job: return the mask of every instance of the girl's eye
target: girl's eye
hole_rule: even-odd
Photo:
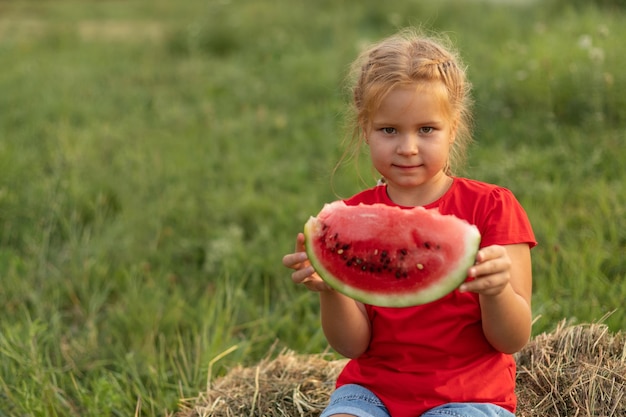
[[[393,128],[389,127],[385,127],[380,130],[385,134],[389,134],[390,135],[395,133],[397,131]]]
[[[425,134],[429,134],[433,132],[434,130],[434,128],[432,127],[421,127],[420,129],[421,133]]]

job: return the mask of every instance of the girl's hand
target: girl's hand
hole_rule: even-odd
[[[309,262],[308,257],[305,251],[305,247],[304,243],[305,239],[303,233],[299,233],[296,240],[295,252],[284,256],[282,260],[283,265],[296,271],[292,273],[292,281],[297,284],[302,284],[310,290],[316,292],[329,291],[331,289],[319,276]]]
[[[462,292],[469,291],[478,293],[487,296],[496,296],[503,292],[506,287],[510,284],[512,262],[505,247],[497,245],[493,245],[479,250],[476,257],[476,264],[468,269],[468,276],[475,278],[473,281],[467,282],[459,286]]]
[[[371,337],[371,326],[364,305],[338,292],[332,290],[321,278],[312,267],[305,251],[305,236],[299,232],[297,239],[294,253],[288,254],[283,257],[282,261],[285,266],[295,270],[292,274],[293,283],[302,284],[311,291],[319,292],[321,322],[324,334],[330,345],[339,353],[349,358],[356,358],[367,350]]]
[[[528,342],[531,333],[532,319],[531,301],[532,285],[532,270],[529,244],[524,243],[501,246],[495,245],[483,248],[479,251],[476,257],[476,264],[468,269],[468,276],[476,278],[472,281],[466,282],[459,287],[460,291],[471,291],[479,294],[483,332],[490,343],[494,348],[501,352],[510,354],[518,351]]]

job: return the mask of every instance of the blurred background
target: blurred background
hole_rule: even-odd
[[[572,323],[605,322],[615,331],[626,328],[626,181],[626,77],[625,72],[626,6],[622,0],[385,1],[197,0],[100,0],[0,0],[0,364],[0,416],[27,415],[164,415],[175,412],[180,399],[195,396],[214,378],[236,364],[249,364],[288,347],[301,353],[318,353],[328,349],[319,325],[316,295],[293,285],[280,260],[293,247],[295,236],[324,203],[350,195],[376,182],[366,156],[336,168],[347,133],[344,115],[350,96],[345,81],[348,67],[363,46],[408,25],[447,34],[462,53],[474,88],[475,141],[463,175],[509,187],[527,210],[540,244],[533,252],[535,334],[552,330],[562,319]]]

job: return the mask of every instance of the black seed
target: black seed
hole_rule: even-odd
[[[386,258],[388,255],[387,251],[385,250],[384,249],[381,253],[381,258]]]
[[[360,265],[363,261],[362,259],[358,258],[356,258],[356,264]]]
[[[344,244],[342,247],[343,250],[347,250],[350,249],[350,244]]]
[[[408,252],[407,249],[402,249],[399,251],[402,255],[406,256]]]
[[[430,242],[426,242],[425,241],[424,246],[426,249],[430,249],[431,245]]]

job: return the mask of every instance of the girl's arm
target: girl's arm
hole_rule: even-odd
[[[320,292],[320,303],[322,327],[327,340],[332,347],[340,354],[348,358],[356,358],[366,351],[369,345],[371,334],[370,322],[363,304],[333,290]]]
[[[297,237],[295,253],[283,256],[283,265],[296,270],[292,274],[292,281],[305,285],[311,291],[319,292],[322,328],[329,343],[338,353],[349,358],[355,358],[361,355],[369,345],[371,335],[370,322],[363,304],[332,290],[315,272],[309,261],[304,248],[304,236],[301,232]]]
[[[530,250],[528,244],[517,244],[501,246],[496,245],[480,249],[478,253],[476,265],[469,269],[468,276],[477,278],[473,281],[465,283],[460,287],[461,291],[472,291],[479,293],[484,335],[495,349],[504,353],[514,353],[518,351],[528,342],[531,333],[532,315],[531,307],[532,277]]]

